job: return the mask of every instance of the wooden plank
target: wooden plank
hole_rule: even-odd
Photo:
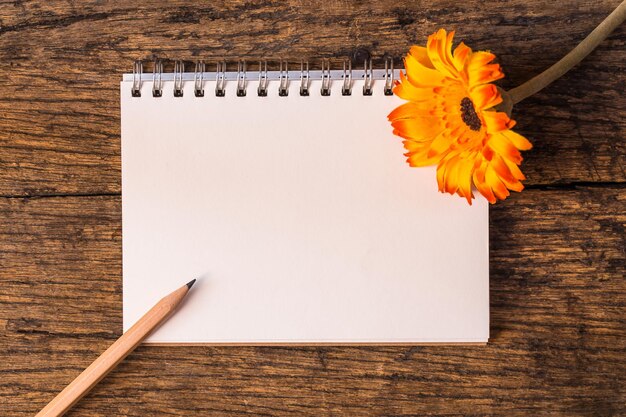
[[[427,35],[440,27],[458,30],[458,38],[477,48],[494,50],[508,75],[503,86],[515,86],[553,63],[577,43],[618,4],[615,0],[557,2],[544,0],[516,0],[508,2],[322,2],[314,5],[294,0],[287,2],[215,2],[199,5],[178,1],[149,5],[132,2],[82,2],[78,8],[73,3],[26,1],[0,3],[0,142],[0,196],[120,193],[120,132],[118,84],[122,73],[130,70],[133,59],[151,59],[155,56],[195,60],[281,58],[299,62],[300,58],[351,57],[357,65],[370,55],[379,63],[385,53],[399,60],[413,43],[424,44]],[[529,185],[580,182],[624,182],[625,170],[626,97],[621,93],[625,82],[626,27],[621,27],[592,54],[583,64],[537,96],[519,105],[515,112],[519,131],[533,140],[536,148],[528,153],[524,166]]]
[[[626,295],[625,264],[626,187],[574,187],[570,190],[528,190],[516,198],[493,206],[491,212],[491,314],[492,342],[486,347],[188,347],[141,347],[76,407],[71,416],[222,415],[297,415],[308,416],[341,415],[506,415],[513,416],[545,414],[586,416],[626,414],[626,319],[624,313]],[[121,334],[121,204],[119,196],[0,199],[0,405],[0,415],[23,416],[34,414]]]

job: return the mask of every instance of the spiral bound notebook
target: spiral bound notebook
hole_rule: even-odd
[[[209,73],[201,62],[189,73],[177,62],[173,73],[165,73],[157,62],[155,70],[144,73],[141,63],[121,81],[123,248],[123,314],[125,330],[161,297],[192,278],[200,277],[181,310],[151,336],[150,343],[246,344],[371,344],[486,343],[489,331],[488,203],[479,195],[471,207],[464,199],[437,192],[435,168],[410,168],[406,163],[401,139],[393,135],[386,115],[403,101],[390,94],[393,78],[398,78],[398,70],[342,67],[330,68],[327,63],[314,69],[300,63],[269,72],[263,64],[252,69],[241,62],[230,70],[222,63]]]

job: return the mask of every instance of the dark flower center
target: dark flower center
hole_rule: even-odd
[[[480,131],[482,124],[477,114],[473,104],[471,100],[467,96],[461,100],[461,116],[463,121],[471,130],[476,131]]]

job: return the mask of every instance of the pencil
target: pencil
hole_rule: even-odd
[[[163,298],[143,316],[61,392],[38,413],[36,417],[52,417],[61,416],[73,406],[143,341],[153,331],[173,313],[196,281],[195,279]]]

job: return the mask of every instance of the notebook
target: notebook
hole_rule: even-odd
[[[241,63],[229,70],[223,62],[208,70],[201,61],[188,73],[180,62],[167,74],[158,61],[151,72],[144,72],[141,63],[135,63],[134,73],[124,74],[120,87],[121,103],[123,244],[123,317],[125,331],[161,297],[194,278],[199,279],[181,309],[149,338],[148,343],[230,345],[487,343],[489,334],[488,203],[478,194],[471,207],[465,199],[437,192],[435,168],[412,168],[407,165],[401,138],[394,136],[386,115],[403,102],[389,91],[398,70],[386,69],[331,67],[326,63],[311,69],[304,63],[269,71],[260,63],[256,69]]]

